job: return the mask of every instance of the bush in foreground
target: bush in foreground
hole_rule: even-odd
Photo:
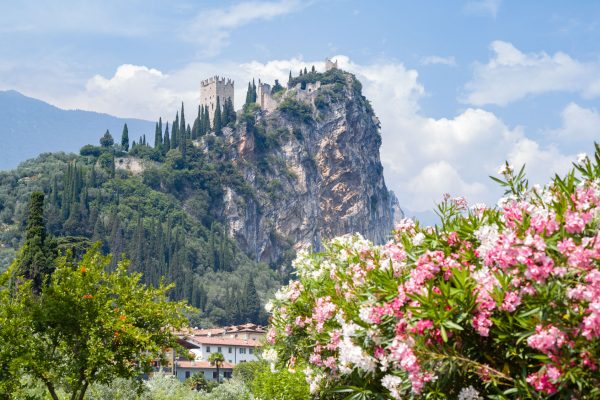
[[[504,179],[495,179],[508,190],[495,209],[476,204],[469,208],[463,198],[446,199],[439,207],[441,226],[423,228],[409,220],[404,220],[396,229],[393,240],[384,246],[374,246],[357,235],[335,238],[321,254],[300,253],[294,264],[299,279],[279,291],[272,303],[272,324],[266,339],[272,346],[264,351],[264,357],[282,368],[294,368],[301,363],[309,363],[304,371],[313,394],[319,398],[378,399],[420,398],[497,399],[539,399],[544,398],[599,399],[600,310],[600,149],[597,145],[593,160],[582,156],[572,172],[563,178],[555,177],[548,186],[529,188],[522,169],[516,174],[507,163],[501,171]]]

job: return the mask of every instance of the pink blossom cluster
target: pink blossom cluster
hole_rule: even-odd
[[[549,355],[556,353],[567,342],[567,338],[565,334],[557,328],[551,325],[549,325],[543,328],[540,324],[536,328],[536,333],[530,336],[527,340],[527,344],[531,347]]]
[[[588,385],[600,384],[596,374],[599,366],[597,350],[600,333],[600,193],[597,182],[587,180],[576,185],[551,186],[504,198],[497,209],[480,206],[469,210],[465,199],[446,197],[458,219],[440,229],[424,228],[410,219],[400,221],[390,242],[382,246],[374,246],[359,235],[349,235],[334,239],[324,253],[316,255],[303,254],[294,262],[301,280],[291,282],[274,302],[272,325],[267,334],[267,341],[284,354],[283,359],[303,359],[308,367],[307,379],[314,391],[337,385],[351,385],[357,376],[384,388],[386,398],[418,397],[438,383],[433,373],[448,354],[458,354],[451,362],[462,362],[479,351],[486,352],[456,368],[479,380],[478,389],[501,382],[498,387],[505,391],[506,382],[520,380],[517,390],[527,385],[541,395],[551,395],[570,386],[573,374],[579,374]],[[509,349],[496,354],[496,348]]]

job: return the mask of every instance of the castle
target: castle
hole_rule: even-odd
[[[201,81],[200,99],[200,103],[203,107],[207,106],[209,111],[209,117],[211,125],[213,124],[214,113],[218,97],[221,108],[223,107],[226,99],[231,99],[232,103],[234,102],[234,81],[223,77],[215,76]],[[271,85],[263,82],[259,79],[257,87],[257,102],[263,110],[272,111],[277,108],[278,102],[272,97],[271,90]],[[320,81],[307,84],[305,88],[300,89],[299,84],[295,89],[305,91],[309,93],[320,88]],[[325,70],[327,71],[338,68],[337,60],[333,61],[328,58],[325,61]]]
[[[226,99],[230,99],[233,104],[234,100],[234,81],[230,79],[222,78],[218,76],[214,76],[201,82],[200,101],[201,106],[208,106],[210,123],[213,124],[214,113],[218,99],[222,110]]]

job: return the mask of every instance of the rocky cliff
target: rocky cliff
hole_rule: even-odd
[[[254,196],[238,193],[231,187],[225,187],[223,215],[230,237],[234,238],[247,253],[257,260],[271,262],[280,259],[287,250],[310,246],[318,250],[322,241],[346,233],[358,232],[377,243],[384,242],[392,229],[395,209],[398,214],[397,200],[386,187],[379,155],[381,140],[378,121],[367,99],[362,95],[360,82],[351,74],[335,69],[322,74],[314,73],[298,78],[285,89],[270,96],[277,106],[269,110],[257,107],[247,107],[240,121],[233,127],[225,128],[223,134],[227,144],[228,156],[254,190]],[[205,138],[195,144],[201,147],[207,145]]]

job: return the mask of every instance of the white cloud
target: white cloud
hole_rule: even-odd
[[[269,2],[249,1],[235,4],[227,8],[218,8],[200,12],[189,25],[187,25],[182,33],[183,38],[189,41],[194,42],[202,46],[204,55],[209,56],[213,56],[219,53],[221,49],[229,43],[230,32],[234,29],[252,22],[262,20],[268,20],[294,12],[299,10],[307,4],[297,0],[281,0],[279,1]]]
[[[494,54],[487,64],[476,64],[473,79],[465,85],[467,91],[466,102],[479,106],[487,104],[505,105],[528,96],[551,92],[573,92],[578,93],[587,98],[597,97],[600,93],[600,62],[583,62],[572,58],[567,54],[560,52],[550,55],[544,52],[538,53],[523,53],[509,42],[495,41],[490,45]]]
[[[363,84],[364,94],[372,103],[382,125],[382,140],[381,157],[388,187],[396,192],[402,205],[415,212],[430,210],[445,192],[467,196],[470,201],[484,201],[493,204],[502,191],[487,176],[496,174],[497,168],[506,159],[517,166],[526,163],[531,182],[545,183],[553,172],[564,172],[580,150],[575,149],[570,153],[556,146],[542,145],[527,136],[521,127],[509,127],[493,113],[479,108],[468,108],[450,118],[433,118],[423,114],[419,104],[426,92],[419,80],[418,72],[397,62],[380,62],[372,64],[357,64],[345,55],[334,56],[341,68],[354,73]],[[248,81],[254,78],[269,82],[279,79],[285,85],[290,69],[296,76],[300,69],[315,67],[322,71],[325,63],[294,58],[287,60],[275,60],[264,63],[254,61],[240,64],[232,63],[211,64],[203,63],[190,64],[184,69],[167,73],[143,66],[121,65],[111,78],[96,76],[89,80],[84,91],[76,96],[70,96],[71,105],[123,116],[134,116],[154,120],[161,116],[165,119],[171,119],[183,100],[186,105],[186,115],[189,121],[195,113],[199,98],[199,81],[216,73],[235,79],[236,85],[236,106],[240,108],[244,99]],[[590,124],[599,122],[596,112],[570,104],[563,113],[563,130],[572,129],[582,115],[592,116]],[[589,128],[586,135],[593,131]]]
[[[496,16],[502,1],[500,0],[475,0],[467,2],[462,9],[468,14],[477,15],[487,15],[495,18]]]
[[[432,56],[427,56],[422,58],[419,62],[423,65],[434,65],[438,64],[450,66],[456,66],[456,61],[454,56],[451,56],[445,57],[434,55],[430,55]]]
[[[571,101],[561,112],[562,125],[559,129],[549,132],[558,140],[565,143],[582,142],[590,143],[595,140],[598,141],[600,137],[600,114],[594,109],[590,109],[582,107]]]

